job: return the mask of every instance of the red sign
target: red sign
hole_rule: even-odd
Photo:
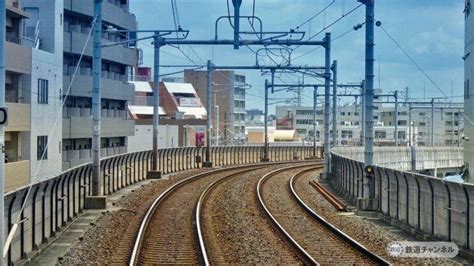
[[[205,145],[205,134],[203,133],[196,133],[195,135],[195,139],[196,147],[201,147]]]

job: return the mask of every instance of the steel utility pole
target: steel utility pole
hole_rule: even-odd
[[[0,250],[3,257],[4,251],[4,245],[5,241],[4,232],[5,227],[4,212],[4,195],[5,173],[5,156],[4,152],[5,140],[5,126],[0,124],[0,196],[0,228],[2,228],[0,231],[0,242],[1,240]],[[5,107],[5,54],[6,20],[6,0],[0,0],[0,107]],[[3,265],[3,258],[0,263],[0,265]]]
[[[435,137],[434,131],[435,115],[435,101],[434,97],[431,101],[431,147],[434,147]]]
[[[374,25],[375,23],[374,18],[375,14],[374,10],[375,0],[358,0],[366,5],[366,23],[365,27],[366,31],[366,48],[365,55],[366,53],[365,70],[365,104],[364,108],[366,109],[365,116],[365,154],[364,163],[366,167],[373,165],[373,112],[374,90]],[[363,197],[358,208],[367,210],[371,209],[372,189],[373,183],[374,183],[372,174],[367,174],[363,182]]]
[[[330,104],[330,86],[331,78],[330,67],[331,37],[331,33],[326,33],[325,38],[325,71],[324,75],[325,79],[325,95],[324,100],[325,98],[324,109],[324,164],[323,179],[328,178],[329,173],[330,153],[329,136]]]
[[[159,99],[160,73],[159,69],[160,59],[160,49],[162,45],[162,38],[157,31],[153,37],[154,51],[154,58],[153,81],[153,144],[152,169],[148,173],[148,178],[161,178],[161,173],[158,168],[159,136]]]
[[[458,134],[457,135],[457,146],[460,147],[461,147],[461,143],[460,141],[461,139],[460,137],[461,133],[460,131],[461,127],[460,129],[461,118],[460,120],[461,114],[461,110],[459,109],[458,108],[457,124],[457,130]]]
[[[212,106],[211,100],[212,98],[212,64],[210,60],[208,60],[207,63],[207,111],[206,136],[206,151],[205,156],[206,156],[205,160],[203,164],[204,167],[211,167],[213,166],[213,162],[211,160],[210,150],[211,144],[211,124],[212,110],[211,112]]]
[[[333,129],[332,137],[333,147],[337,147],[338,146],[337,139],[337,92],[337,60],[334,60],[333,63],[332,67],[333,75],[333,103],[332,110],[333,108],[332,115],[332,131]]]
[[[361,95],[361,136],[361,146],[364,146],[365,144],[365,124],[366,109],[365,85],[365,81],[362,82]]]
[[[100,171],[100,153],[101,147],[100,143],[101,141],[100,137],[101,131],[101,82],[102,60],[102,48],[101,44],[102,32],[102,0],[94,0],[94,12],[95,22],[93,32],[93,77],[92,100],[92,186],[91,195],[86,198],[85,205],[86,208],[95,209],[106,209],[106,197],[103,196]]]
[[[265,80],[265,89],[264,94],[265,92],[264,115],[264,147],[263,158],[261,158],[262,163],[263,162],[267,162],[269,161],[268,154],[268,90],[270,86],[268,80]],[[272,81],[273,79],[274,74],[272,71]]]
[[[234,49],[239,49],[240,43],[240,9],[242,2],[242,0],[232,0],[234,8],[234,26],[233,24],[234,32]]]
[[[316,158],[317,145],[316,144],[316,128],[317,120],[316,122],[317,106],[317,100],[318,94],[317,96],[318,86],[314,86],[313,95],[313,158]]]
[[[395,146],[399,146],[398,129],[398,91],[395,91],[394,95],[395,99],[395,106],[394,110],[395,114],[395,126],[394,124],[395,129],[394,132]]]
[[[410,103],[408,103],[408,118],[409,134],[409,146],[411,147],[413,146],[412,137],[413,132],[412,127],[412,114],[411,112],[412,108],[412,104]]]

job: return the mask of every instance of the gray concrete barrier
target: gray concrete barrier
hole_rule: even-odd
[[[451,182],[420,174],[378,166],[374,166],[375,180],[373,190],[375,208],[386,218],[403,228],[413,232],[448,241],[452,241],[467,249],[473,249],[471,244],[474,240],[472,217],[474,198],[474,185]],[[338,192],[354,204],[361,193],[364,174],[362,170],[363,163],[332,152],[331,161],[332,176],[330,180],[331,186]]]

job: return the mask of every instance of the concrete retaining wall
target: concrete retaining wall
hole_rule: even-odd
[[[374,183],[371,188],[373,192],[373,208],[401,227],[407,229],[443,240],[452,241],[467,249],[473,249],[471,244],[474,240],[474,225],[472,221],[474,209],[474,185],[455,183],[424,175],[376,166]],[[366,177],[362,171],[363,163],[331,152],[331,184],[339,193],[347,198],[354,204],[362,194],[362,185]]]
[[[401,170],[419,170],[439,168],[456,168],[462,166],[464,162],[463,157],[463,148],[455,147],[374,147],[374,163],[379,166],[384,167]],[[360,162],[364,161],[364,147],[337,147],[330,150],[333,152]],[[413,161],[415,161],[415,169],[413,169]]]

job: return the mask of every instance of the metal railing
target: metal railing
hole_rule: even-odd
[[[92,190],[91,174],[92,170],[91,164],[86,164],[69,170],[56,177],[34,184],[30,196],[26,198],[28,188],[26,187],[5,194],[5,213],[6,229],[10,230],[19,214],[21,222],[16,232],[7,256],[8,265],[26,258],[60,232],[76,217],[84,211],[84,202],[86,197]],[[145,151],[114,156],[102,159],[101,164],[102,191],[104,195],[109,195],[127,186],[146,179],[147,173],[151,168],[152,158],[152,151]],[[167,174],[192,169],[200,168],[205,149],[193,147],[179,147],[159,150],[159,167],[163,174]],[[226,147],[212,147],[212,158],[215,166],[221,166],[254,163],[260,162],[263,155],[263,146],[228,146]],[[312,157],[312,147],[304,146],[278,146],[269,148],[270,161],[302,160]],[[20,214],[21,204],[26,201],[26,207]],[[317,155],[322,156],[322,151],[319,147]]]
[[[403,229],[410,230],[436,238],[454,242],[465,249],[473,249],[471,244],[474,240],[474,234],[472,233],[470,215],[472,211],[471,200],[474,195],[474,184],[450,182],[437,178],[415,173],[402,171],[383,167],[374,166],[375,182],[371,188],[373,197],[372,205],[384,218],[393,222]],[[354,204],[364,193],[363,186],[365,176],[363,163],[347,157],[331,152],[331,177],[330,182],[334,189]]]

